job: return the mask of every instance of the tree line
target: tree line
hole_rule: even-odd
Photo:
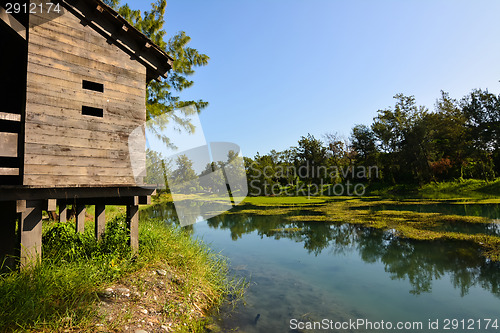
[[[258,153],[253,159],[245,157],[245,164],[250,191],[278,186],[297,186],[301,184],[335,184],[354,179],[366,182],[381,182],[389,184],[423,184],[433,181],[474,178],[488,180],[500,176],[500,97],[486,90],[475,89],[459,100],[451,98],[448,93],[442,91],[431,112],[427,107],[417,105],[414,96],[394,95],[395,105],[391,108],[379,110],[371,125],[354,125],[348,138],[335,133],[326,133],[321,141],[310,134],[300,137],[297,145],[283,151],[272,150],[269,154],[262,155]]]

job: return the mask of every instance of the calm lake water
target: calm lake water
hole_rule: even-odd
[[[326,319],[338,322],[363,320],[371,322],[374,327],[383,320],[386,326],[389,321],[395,326],[389,331],[412,332],[463,332],[473,330],[479,332],[500,332],[500,265],[490,262],[479,256],[478,248],[458,242],[416,242],[397,239],[388,232],[344,224],[312,223],[291,223],[278,216],[223,215],[191,226],[193,234],[230,259],[233,273],[248,279],[251,283],[245,298],[246,304],[218,318],[222,331],[255,332],[315,332],[326,331],[299,329],[292,320],[311,322]],[[143,216],[160,217],[171,223],[176,218],[171,206],[166,205],[160,209],[146,211]],[[475,213],[495,211],[497,215],[478,214],[499,220],[498,205],[473,209]],[[422,322],[422,329],[395,329],[397,322]],[[361,325],[356,329],[351,328],[327,330],[342,332],[376,332]],[[496,235],[497,228],[485,228],[482,232]],[[426,211],[438,211],[447,207],[425,207]],[[464,207],[454,205],[456,215],[464,211]],[[437,329],[429,329],[429,320],[438,324]],[[490,328],[485,328],[490,318]]]

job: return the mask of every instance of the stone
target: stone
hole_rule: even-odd
[[[102,297],[104,297],[108,298],[113,297],[114,293],[113,289],[112,288],[108,288],[103,291],[99,293]]]
[[[166,276],[167,274],[167,272],[166,271],[162,269],[158,269],[156,272],[158,275],[162,276]]]
[[[116,293],[122,294],[123,295],[131,293],[129,292],[131,291],[127,288],[117,288],[116,291]]]

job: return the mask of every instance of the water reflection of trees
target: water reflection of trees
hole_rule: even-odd
[[[470,244],[456,241],[445,241],[423,242],[401,239],[395,236],[389,231],[384,231],[348,224],[335,224],[320,222],[311,222],[307,223],[286,221],[282,216],[256,216],[241,214],[237,215],[227,214],[212,218],[206,222],[212,228],[230,230],[232,240],[236,240],[247,234],[255,232],[262,238],[269,237],[277,239],[286,238],[302,244],[308,252],[319,256],[324,250],[337,254],[352,251],[358,251],[362,260],[368,263],[380,262],[384,264],[386,272],[390,274],[391,279],[408,280],[412,287],[409,293],[416,294],[431,292],[433,280],[444,278],[448,275],[454,287],[459,290],[462,296],[466,295],[470,288],[477,286],[481,287],[500,297],[500,264],[489,262],[480,256],[479,249]],[[175,217],[172,208],[162,210],[161,215],[171,220]],[[154,210],[157,218],[159,210]]]
[[[233,240],[240,238],[245,234],[256,232],[262,237],[287,238],[301,243],[308,252],[318,255],[326,249],[336,254],[352,250],[357,250],[362,260],[368,263],[382,262],[392,279],[404,279],[409,281],[412,287],[410,293],[417,294],[430,292],[432,287],[432,281],[449,275],[452,283],[455,288],[459,289],[462,296],[466,295],[471,287],[479,286],[500,297],[500,265],[486,261],[480,256],[479,249],[464,243],[449,241],[421,242],[401,239],[395,236],[390,232],[347,224],[343,224],[287,222],[280,216],[270,216],[260,217],[244,215],[223,215],[210,219],[207,223],[211,228],[229,229]]]

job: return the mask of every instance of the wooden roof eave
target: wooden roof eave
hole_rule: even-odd
[[[82,23],[88,25],[103,36],[111,43],[117,46],[132,57],[131,58],[140,62],[147,68],[147,82],[153,79],[160,80],[167,77],[168,71],[172,68],[173,60],[166,52],[161,49],[150,39],[137,29],[110,7],[99,0],[61,0],[61,4],[69,11],[81,19]]]

